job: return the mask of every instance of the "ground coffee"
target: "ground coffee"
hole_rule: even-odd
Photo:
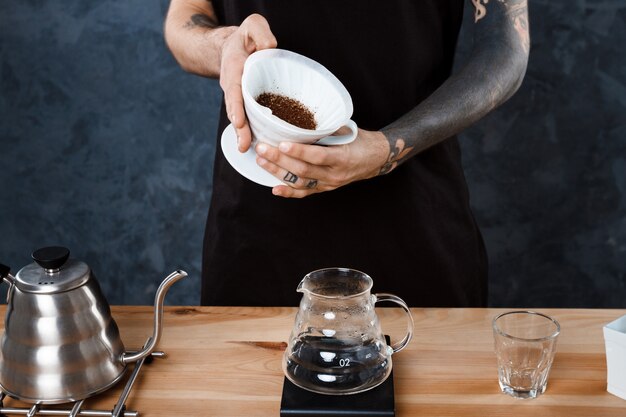
[[[256,101],[261,105],[270,108],[273,114],[288,123],[304,129],[315,130],[316,126],[314,115],[307,107],[297,100],[278,94],[265,92],[257,97]]]

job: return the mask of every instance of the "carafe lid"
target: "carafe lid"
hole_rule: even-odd
[[[21,269],[15,276],[15,284],[18,289],[23,292],[42,294],[52,294],[67,291],[78,287],[86,283],[90,277],[90,268],[83,262],[69,258],[70,252],[68,248],[55,246],[42,248],[37,250],[32,253],[32,258],[36,261]]]

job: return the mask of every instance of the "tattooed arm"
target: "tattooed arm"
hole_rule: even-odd
[[[353,182],[388,173],[413,156],[463,130],[505,101],[518,89],[525,73],[529,50],[529,38],[526,0],[471,0],[475,8],[474,27],[474,46],[472,54],[464,68],[452,76],[424,101],[412,110],[379,132],[360,130],[356,140],[348,145],[324,147],[287,143],[281,144],[278,149],[261,144],[255,149],[261,157],[256,161],[279,179],[289,178],[289,185],[274,186],[273,193],[280,196],[300,198],[315,193],[333,190]]]
[[[527,0],[471,0],[475,7],[474,26],[474,47],[471,57],[464,68],[450,78],[427,99],[410,112],[381,130],[389,143],[390,151],[387,161],[380,170],[381,174],[387,173],[412,156],[468,127],[508,99],[519,87],[525,74],[529,51],[529,36],[527,6]]]
[[[227,113],[237,132],[239,148],[242,152],[247,150],[251,141],[251,135],[244,112],[241,90],[241,78],[245,60],[253,52],[257,50],[276,47],[276,41],[265,18],[255,13],[244,20],[240,26],[219,26],[211,1],[204,0],[171,0],[165,24],[165,37],[168,46],[181,67],[187,71],[198,75],[215,78],[219,77],[220,85],[223,90]]]

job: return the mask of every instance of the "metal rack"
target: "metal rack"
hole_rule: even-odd
[[[67,403],[72,408],[44,408],[47,406],[40,404],[34,404],[30,408],[22,407],[4,407],[3,401],[7,394],[0,391],[0,417],[16,415],[31,417],[40,416],[98,417],[138,417],[140,412],[127,410],[125,404],[130,394],[132,388],[144,363],[149,362],[154,358],[160,358],[165,356],[165,353],[161,351],[154,351],[149,357],[141,359],[136,362],[127,382],[116,403],[111,411],[82,409],[85,399],[72,403]]]

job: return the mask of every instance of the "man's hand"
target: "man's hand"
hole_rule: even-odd
[[[251,133],[245,113],[241,88],[241,82],[245,60],[255,51],[277,47],[277,41],[271,31],[268,23],[264,17],[257,14],[253,14],[245,19],[239,27],[225,40],[221,53],[220,78],[220,85],[224,93],[227,114],[237,133],[238,150],[245,153],[251,145]]]
[[[373,177],[380,174],[381,167],[385,165],[389,151],[388,141],[381,132],[368,131],[359,129],[357,137],[351,144],[328,146],[309,145],[287,142],[283,142],[276,148],[264,143],[257,144],[255,149],[258,156],[257,163],[262,167],[286,184],[274,187],[272,191],[274,195],[285,197],[300,198],[316,193],[333,190],[353,182]]]

